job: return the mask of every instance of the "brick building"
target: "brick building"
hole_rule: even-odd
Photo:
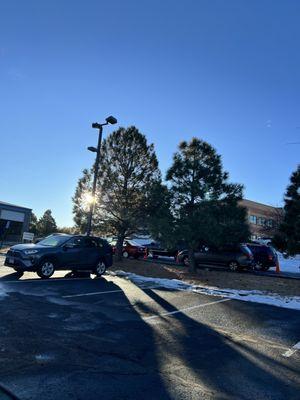
[[[251,234],[251,239],[253,240],[259,237],[271,237],[275,234],[283,216],[283,208],[275,207],[268,205],[245,199],[240,202],[242,206],[246,207],[248,216],[248,220]]]

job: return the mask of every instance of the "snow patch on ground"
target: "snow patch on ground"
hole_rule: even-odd
[[[283,254],[279,252],[277,252],[280,268],[281,271],[284,272],[299,273],[300,275],[300,254],[297,255],[293,257],[284,258]]]
[[[176,279],[166,279],[141,276],[133,273],[129,273],[119,270],[114,272],[110,272],[110,274],[127,279],[141,287],[153,286],[176,290],[188,291],[213,296],[217,296],[239,300],[244,301],[259,303],[285,308],[300,310],[300,296],[285,297],[275,294],[271,294],[260,291],[251,290],[222,289],[215,287],[209,287],[189,284]]]

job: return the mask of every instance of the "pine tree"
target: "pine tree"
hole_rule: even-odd
[[[288,254],[293,255],[300,253],[300,164],[297,168],[292,174],[290,180],[290,184],[287,188],[285,196],[285,202],[284,209],[285,213],[283,222],[280,227],[280,233],[282,234]]]
[[[244,208],[238,206],[238,202],[242,197],[243,185],[228,183],[228,173],[223,171],[221,157],[211,145],[194,137],[189,143],[185,141],[179,144],[179,151],[173,156],[173,164],[167,172],[166,180],[170,182],[170,190],[172,198],[172,213],[175,219],[175,231],[174,238],[186,242],[189,251],[190,267],[191,271],[195,271],[194,251],[202,244],[218,246],[227,243],[235,244],[248,238],[249,233],[246,221],[246,212]]]
[[[87,224],[89,209],[89,197],[91,193],[92,189],[92,182],[91,171],[84,168],[82,177],[78,181],[75,193],[72,199],[73,203],[73,213],[74,217],[73,217],[75,224],[75,229],[80,233],[85,233],[87,228]]]
[[[174,216],[173,216],[171,208],[171,194],[167,186],[157,182],[153,187],[149,197],[148,208],[148,216],[146,221],[146,226],[147,230],[153,238],[159,241],[164,247],[168,248],[172,248],[177,245],[177,241]]]
[[[37,228],[38,221],[37,217],[32,211],[31,216],[29,228],[29,231],[32,233],[34,233],[34,235],[38,235],[38,226]]]
[[[97,227],[100,231],[117,236],[117,259],[121,259],[123,243],[125,236],[144,228],[149,212],[149,203],[153,187],[161,178],[158,167],[158,163],[153,144],[148,144],[145,136],[135,127],[131,126],[126,129],[120,128],[111,134],[103,142],[101,153],[101,164],[98,183],[99,193],[96,203],[96,210]]]
[[[52,215],[52,210],[48,209],[39,220],[37,224],[38,231],[39,235],[46,236],[53,233],[57,232],[57,227],[56,222],[53,216]]]

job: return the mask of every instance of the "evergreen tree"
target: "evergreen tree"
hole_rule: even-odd
[[[91,194],[92,188],[92,180],[91,173],[88,169],[84,169],[82,177],[78,181],[75,193],[72,199],[73,203],[73,213],[74,217],[73,217],[75,224],[75,230],[79,233],[85,233],[87,228],[87,223],[90,203],[89,202]]]
[[[97,198],[95,210],[97,227],[100,231],[117,236],[117,259],[121,259],[123,243],[125,236],[144,228],[149,212],[149,207],[153,186],[159,182],[161,178],[155,153],[153,144],[148,144],[145,136],[135,127],[131,126],[126,129],[120,128],[111,134],[103,142],[101,153],[101,165],[98,183],[99,193],[99,197]]]
[[[61,233],[70,234],[70,235],[74,234],[75,231],[73,227],[64,226],[62,227],[58,227],[57,230],[60,234]]]
[[[57,232],[57,226],[54,217],[52,216],[52,212],[49,208],[48,210],[46,210],[42,217],[39,220],[37,226],[39,235],[46,236],[53,233]]]
[[[171,194],[167,186],[157,182],[153,187],[149,197],[148,208],[148,216],[146,221],[146,226],[147,230],[153,238],[159,241],[163,246],[167,248],[171,248],[175,246],[177,240],[175,226],[175,220],[171,208]]]
[[[287,251],[290,255],[294,255],[300,253],[300,165],[298,165],[297,169],[291,176],[290,180],[290,184],[287,188],[285,196],[285,202],[284,209],[285,213],[283,222],[280,227],[280,232],[284,242]]]
[[[242,197],[242,185],[228,183],[228,173],[223,171],[221,157],[211,145],[194,137],[189,143],[185,142],[180,143],[179,150],[173,157],[173,164],[167,172],[166,180],[170,182],[170,191],[172,198],[172,213],[174,217],[175,238],[186,243],[189,251],[190,269],[195,271],[194,251],[202,244],[218,246],[227,243],[234,244],[247,239],[249,235],[248,227],[246,221],[246,210],[238,206],[238,202]]]
[[[38,226],[37,228],[38,221],[37,217],[32,211],[31,216],[29,228],[29,230],[32,234],[33,232],[35,236],[38,235]]]

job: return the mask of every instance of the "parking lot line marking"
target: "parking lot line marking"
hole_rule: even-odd
[[[23,283],[36,283],[34,282],[45,283],[55,282],[70,281],[75,282],[85,280],[93,281],[93,279],[89,278],[59,278],[45,279],[41,279],[38,278],[34,279],[30,279],[10,280],[0,280],[0,283],[6,284]]]
[[[299,349],[300,351],[300,342],[297,343],[291,348],[281,355],[283,355],[283,356],[288,358],[289,357],[296,353]]]
[[[233,299],[227,298],[225,299],[223,299],[207,303],[205,303],[189,307],[177,310],[176,311],[166,312],[159,314],[147,317],[142,318],[147,321],[152,320],[165,316],[171,316],[175,314],[182,313],[203,307],[219,303],[232,300]]]
[[[109,291],[105,291],[95,292],[83,293],[72,295],[61,296],[64,298],[71,298],[75,297],[90,296],[97,295],[111,293],[119,292],[123,292],[123,290],[113,290]]]
[[[61,296],[64,298],[71,298],[76,297],[89,296],[105,294],[110,293],[120,292],[124,292],[124,290],[120,289],[116,290],[106,291],[95,292],[81,293],[73,295],[71,295]],[[156,289],[160,287],[158,286],[153,286],[155,287],[151,287],[143,288],[143,290],[154,289]],[[137,286],[138,288],[140,287],[138,286]]]

